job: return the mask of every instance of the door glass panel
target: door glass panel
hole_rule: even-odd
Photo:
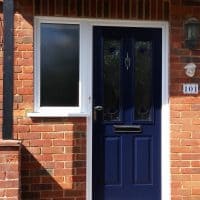
[[[134,97],[135,105],[135,111],[134,116],[135,120],[149,121],[152,120],[152,114],[151,110],[152,104],[152,56],[152,42],[150,41],[137,41],[135,44],[135,79],[134,77],[135,83],[135,93]]]
[[[119,111],[120,91],[120,40],[108,39],[104,39],[104,67],[103,71],[104,81],[104,120],[108,121],[119,120]]]

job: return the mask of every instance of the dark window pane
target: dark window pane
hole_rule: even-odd
[[[41,24],[41,106],[79,106],[79,25],[52,24]]]
[[[119,101],[120,85],[119,87],[120,81],[120,40],[116,40],[106,39],[104,41],[104,71],[103,69],[104,75],[104,120],[110,121],[113,120],[119,120]]]
[[[152,42],[148,41],[137,41],[135,45],[135,96],[135,120],[146,120],[148,121],[152,119],[151,115],[152,99],[152,48]]]

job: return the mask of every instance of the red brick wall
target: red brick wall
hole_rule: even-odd
[[[63,0],[65,1],[59,0],[33,0],[33,9],[35,15],[52,16],[52,15],[57,16],[83,17],[91,18],[101,18],[124,19],[131,19],[152,20],[167,20],[169,17],[169,8],[170,0],[139,0]]]
[[[199,72],[200,62],[200,50],[191,51],[185,48],[184,41],[184,34],[183,23],[190,17],[195,17],[200,19],[200,6],[194,5],[187,5],[178,0],[171,0],[171,9],[170,23],[171,27],[170,34],[171,40],[170,49],[171,53],[170,58],[170,68],[171,72],[170,87],[171,126],[171,159],[172,187],[172,200],[200,200],[200,95],[189,95],[187,96],[182,94],[182,84],[190,82],[199,83],[200,71]],[[186,77],[183,69],[186,64],[192,61],[197,65],[197,73],[195,77],[191,79]]]
[[[145,1],[141,1],[136,7],[135,1],[127,0],[108,1],[78,0],[61,1],[57,0],[19,0],[15,1],[16,6],[15,21],[15,31],[14,94],[14,138],[22,140],[23,145],[22,152],[22,199],[56,199],[85,200],[86,182],[86,122],[85,118],[43,118],[31,119],[26,116],[26,113],[33,110],[33,16],[36,15],[86,17],[132,19],[137,19],[158,20],[169,19],[170,25],[170,96],[171,122],[171,164],[172,186],[172,200],[200,200],[200,138],[199,134],[200,128],[200,96],[184,96],[182,93],[182,84],[186,82],[198,82],[198,78],[200,74],[199,68],[194,80],[189,79],[185,76],[183,68],[186,63],[192,58],[200,68],[200,53],[198,50],[192,51],[187,50],[184,46],[183,23],[189,16],[194,16],[200,19],[200,7],[189,5],[184,5],[181,0]],[[1,83],[0,85],[0,100],[2,96]],[[2,72],[0,78],[0,84],[2,79]],[[57,2],[63,2],[62,5]],[[0,62],[2,57],[0,53]],[[73,3],[77,1],[79,4]]]
[[[27,127],[24,131],[24,129],[17,131],[19,139],[23,139],[24,146],[22,150],[22,191],[23,189],[22,198],[25,199],[59,199],[68,197],[76,197],[82,199],[85,195],[85,158],[86,160],[85,149],[86,144],[85,137],[85,119],[58,119],[38,119],[28,123],[28,125],[24,125],[24,122],[20,123],[19,127]]]
[[[13,200],[20,200],[21,192],[21,188],[20,163],[21,156],[20,153],[20,144],[16,142],[2,141],[0,139],[0,199]]]

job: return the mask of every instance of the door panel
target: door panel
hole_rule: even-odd
[[[121,183],[121,145],[121,141],[120,137],[106,137],[105,140],[105,161],[105,185],[120,185]]]
[[[133,184],[140,184],[138,185],[147,184],[152,184],[152,158],[151,160],[152,154],[152,141],[151,137],[135,137],[133,141],[133,145],[134,157],[133,162],[134,169],[133,167],[134,176],[134,180]]]
[[[94,64],[93,75],[94,79],[93,98],[93,104],[94,108],[93,117],[93,200],[161,200],[161,146],[160,142],[161,134],[161,61],[161,41],[162,35],[161,29],[139,28],[94,27]]]

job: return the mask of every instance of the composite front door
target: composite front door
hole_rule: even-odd
[[[161,200],[161,96],[162,42],[162,31],[158,28],[94,27],[94,40],[93,97],[93,200]]]

